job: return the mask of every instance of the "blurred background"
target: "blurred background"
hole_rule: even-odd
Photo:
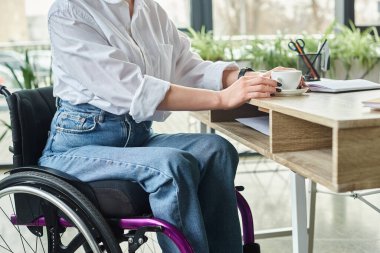
[[[278,66],[297,67],[297,55],[288,48],[289,39],[304,38],[307,53],[315,53],[323,40],[327,39],[331,51],[330,68],[323,76],[339,79],[361,78],[380,83],[380,0],[156,0],[168,13],[180,30],[186,32],[192,40],[192,50],[200,54],[203,59],[214,61],[218,60],[235,61],[243,67],[250,66],[257,70],[266,70]],[[0,81],[12,90],[33,88],[52,85],[52,79],[50,45],[47,27],[47,13],[53,0],[0,0]],[[328,252],[351,253],[366,252],[371,253],[380,252],[380,214],[353,199],[329,193],[330,194],[318,194],[316,219],[315,252]],[[239,166],[236,184],[245,184],[250,206],[254,208],[256,228],[263,229],[291,226],[288,170],[262,157],[261,156],[243,156]],[[0,97],[0,170],[11,167],[12,157],[8,149],[11,144],[9,117],[5,100]],[[186,112],[175,112],[165,123],[155,123],[153,127],[158,132],[174,133],[179,132],[199,132],[199,123]],[[291,237],[260,240],[264,252],[291,252]],[[253,152],[238,143],[233,143],[242,154]],[[380,196],[371,196],[371,202],[380,203]]]
[[[298,57],[286,47],[289,39],[303,38],[306,42],[306,49],[310,52],[315,52],[322,38],[329,38],[329,45],[332,49],[331,55],[332,69],[325,75],[341,79],[356,78],[364,78],[379,82],[378,70],[379,42],[378,32],[380,25],[380,0],[372,0],[253,0],[156,0],[169,14],[179,29],[188,32],[193,40],[193,50],[197,51],[206,60],[234,60],[243,65],[249,65],[257,69],[267,69],[280,65],[285,66],[296,67]],[[0,31],[0,81],[10,84],[16,87],[20,86],[14,76],[18,77],[21,85],[24,77],[20,67],[26,64],[30,67],[36,80],[31,85],[46,85],[51,84],[49,37],[47,27],[47,12],[53,0],[1,0],[0,5],[1,14],[0,19],[1,24]],[[24,52],[28,51],[28,60]],[[351,73],[354,68],[356,73]]]
[[[247,35],[271,35],[276,34],[280,31],[283,33],[298,34],[303,31],[312,34],[323,33],[335,18],[335,9],[336,1],[332,0],[220,0],[206,0],[211,6],[211,10],[205,10],[201,2],[198,7],[192,0],[157,0],[169,14],[179,28],[185,28],[191,26],[191,12],[212,12],[213,29],[216,36]],[[0,2],[1,15],[0,20],[2,25],[1,27],[0,42],[48,41],[48,34],[46,23],[47,12],[53,0],[4,0]],[[355,4],[355,23],[360,26],[380,26],[379,0],[357,0]],[[195,10],[191,8],[200,8]]]

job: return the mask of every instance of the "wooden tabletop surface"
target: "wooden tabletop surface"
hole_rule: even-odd
[[[267,99],[254,99],[240,110],[226,111],[198,112],[191,114],[208,126],[217,130],[255,150],[263,155],[316,182],[325,186],[334,191],[340,192],[380,187],[380,157],[377,152],[380,148],[380,111],[372,110],[363,106],[362,101],[380,97],[380,90],[370,91],[354,92],[337,94],[319,93],[309,93],[303,96],[283,97],[275,97]],[[253,113],[265,111],[270,117],[270,136],[265,135],[234,120],[237,116],[242,117],[256,117],[242,114],[241,111]]]
[[[301,96],[283,97],[274,97],[266,99],[252,99],[250,103],[251,104],[267,109],[271,109],[285,114],[303,119],[326,126],[334,128],[350,128],[361,127],[380,126],[380,111],[375,111],[363,106],[362,102],[371,99],[380,98],[380,90],[373,90],[369,91],[365,91],[335,94],[325,93],[307,93]]]

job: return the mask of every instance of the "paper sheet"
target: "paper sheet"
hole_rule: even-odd
[[[269,136],[269,116],[260,116],[262,117],[243,118],[237,118],[236,120],[241,123],[254,129],[264,134]]]
[[[322,78],[321,81],[309,82],[307,82],[307,84],[311,90],[312,91],[336,92],[361,90],[374,89],[378,89],[380,88],[380,84],[376,83],[366,80],[361,79],[347,80],[335,80]]]

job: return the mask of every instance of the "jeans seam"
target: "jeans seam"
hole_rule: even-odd
[[[126,120],[121,123],[124,123],[125,127],[126,128],[127,128],[126,124],[124,122],[125,122],[128,124],[127,135],[127,137],[124,147],[127,147],[128,144],[130,139],[131,134],[131,130],[132,126],[130,122]]]
[[[89,133],[94,131],[96,127],[96,122],[93,127],[92,125],[91,128],[87,129],[80,129],[82,130],[76,129],[71,129],[60,127],[57,126],[56,128],[57,132],[59,132],[73,134]]]
[[[153,170],[164,176],[169,179],[173,181],[175,185],[176,189],[176,195],[177,203],[179,203],[178,190],[179,188],[175,180],[170,176],[156,168],[149,166],[136,163],[132,163],[121,161],[114,160],[101,158],[97,158],[81,156],[73,155],[66,155],[62,154],[60,155],[51,155],[48,157],[60,157],[73,158],[90,159],[105,162],[118,163],[128,165],[134,165],[139,166]],[[183,223],[180,215],[178,215],[179,224],[180,228],[178,229],[183,230]],[[177,211],[178,213],[179,214],[181,213],[178,205]]]

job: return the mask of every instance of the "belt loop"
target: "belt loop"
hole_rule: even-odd
[[[56,99],[55,104],[57,109],[61,107],[61,102],[62,100],[58,97],[56,97]]]
[[[103,110],[101,110],[98,118],[99,122],[100,123],[104,122],[105,115],[105,111]]]
[[[124,121],[130,123],[128,116],[128,113],[126,113],[125,116]]]

